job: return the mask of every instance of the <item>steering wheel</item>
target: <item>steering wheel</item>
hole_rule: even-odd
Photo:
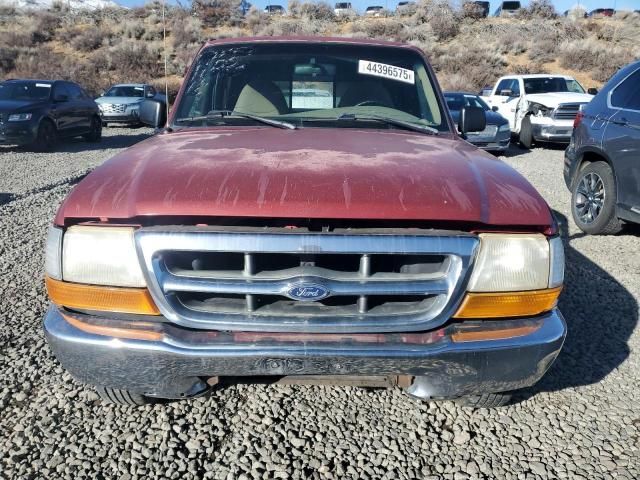
[[[374,100],[366,100],[354,105],[357,106],[374,106],[389,107],[389,106],[381,102]]]

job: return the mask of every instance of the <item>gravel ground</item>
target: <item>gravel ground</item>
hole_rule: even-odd
[[[64,144],[58,153],[37,154],[0,147],[0,478],[182,479],[219,478],[408,478],[507,478],[636,479],[640,477],[640,335],[637,327],[640,290],[639,228],[633,228],[616,237],[588,237],[581,234],[569,218],[568,194],[562,180],[562,149],[523,151],[513,149],[505,160],[527,176],[548,200],[564,229],[567,251],[567,285],[560,304],[571,330],[562,354],[540,384],[518,396],[514,405],[494,410],[467,411],[447,402],[436,404],[415,402],[400,391],[336,387],[239,385],[214,392],[211,396],[184,402],[133,409],[102,404],[91,390],[75,382],[54,360],[44,341],[40,325],[47,303],[42,281],[43,245],[46,228],[58,205],[76,181],[115,152],[149,135],[149,130],[108,129],[100,146],[77,142]]]

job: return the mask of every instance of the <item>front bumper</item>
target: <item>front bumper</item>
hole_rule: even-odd
[[[423,398],[453,398],[465,395],[507,391],[530,386],[539,380],[560,352],[566,333],[566,325],[559,311],[555,310],[534,318],[492,321],[471,321],[455,323],[430,332],[399,334],[316,334],[197,331],[161,322],[161,338],[154,340],[135,340],[94,334],[70,324],[57,307],[51,306],[44,320],[44,330],[51,348],[62,365],[78,380],[95,385],[123,389],[163,398],[178,398],[190,396],[203,390],[207,378],[216,376],[359,375],[410,375],[415,377],[408,393]],[[65,316],[87,322],[109,320],[64,312]]]
[[[136,124],[140,123],[139,112],[138,110],[134,110],[130,112],[120,113],[116,113],[100,112],[100,115],[103,122],[121,123],[130,124]]]
[[[532,128],[532,132],[534,140],[547,142],[566,143],[570,142],[573,129],[573,120],[559,120],[551,118],[531,116]]]
[[[467,134],[466,140],[475,146],[486,151],[497,152],[503,152],[507,150],[509,146],[511,137],[511,130],[501,131],[497,130],[489,135],[483,134],[485,132]]]
[[[37,124],[33,124],[30,120],[25,122],[20,122],[10,123],[6,122],[0,126],[0,145],[4,144],[7,145],[25,145],[33,143],[36,139],[37,135]]]

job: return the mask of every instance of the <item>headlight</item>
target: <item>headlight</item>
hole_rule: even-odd
[[[69,228],[64,234],[62,229],[55,227],[50,228],[46,246],[46,261],[45,266],[47,291],[52,302],[59,306],[73,309],[155,315],[160,314],[147,288],[145,281],[136,252],[134,241],[134,229],[126,227],[98,227],[76,226]]]
[[[501,125],[500,125],[498,129],[499,132],[510,132],[510,127],[508,123],[505,124]]]
[[[459,318],[491,318],[531,316],[547,311],[554,307],[560,292],[564,277],[564,253],[561,239],[555,238],[549,240],[542,234],[488,234],[480,234],[480,247],[467,289],[468,293],[455,316]]]
[[[17,114],[10,114],[7,121],[11,122],[22,121],[26,121],[31,120],[32,116],[32,113],[21,113]]]
[[[134,240],[134,229],[127,227],[99,227],[75,226],[69,228],[64,236],[62,252],[62,276],[64,281],[89,284],[134,287],[144,287],[146,284],[136,252]]]
[[[534,115],[540,117],[549,117],[553,113],[553,109],[551,109],[543,105],[535,103],[531,103],[529,108]]]
[[[480,249],[471,278],[468,285],[468,292],[496,292],[531,290],[547,288],[549,284],[550,262],[550,252],[549,243],[544,235],[540,234],[527,235],[519,234],[480,234]]]

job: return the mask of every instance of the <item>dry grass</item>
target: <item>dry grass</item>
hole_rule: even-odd
[[[423,0],[400,16],[346,19],[336,18],[330,5],[324,2],[305,3],[300,0],[290,0],[287,17],[271,17],[255,9],[242,19],[237,12],[238,0],[196,0],[192,10],[171,6],[167,13],[167,51],[169,62],[170,93],[175,93],[186,68],[204,39],[256,35],[326,35],[367,37],[409,42],[422,48],[431,60],[443,87],[472,91],[493,83],[498,76],[508,73],[558,72],[572,74],[587,86],[600,86],[621,66],[640,56],[640,16],[620,15],[612,19],[590,20],[557,17],[548,0],[537,0],[517,19],[478,18],[477,12],[453,9],[447,0]],[[111,83],[123,81],[149,81],[161,86],[164,77],[161,7],[157,1],[140,8],[73,12],[58,3],[51,11],[27,12],[8,7],[0,8],[0,77],[56,77],[74,79],[96,94]]]

